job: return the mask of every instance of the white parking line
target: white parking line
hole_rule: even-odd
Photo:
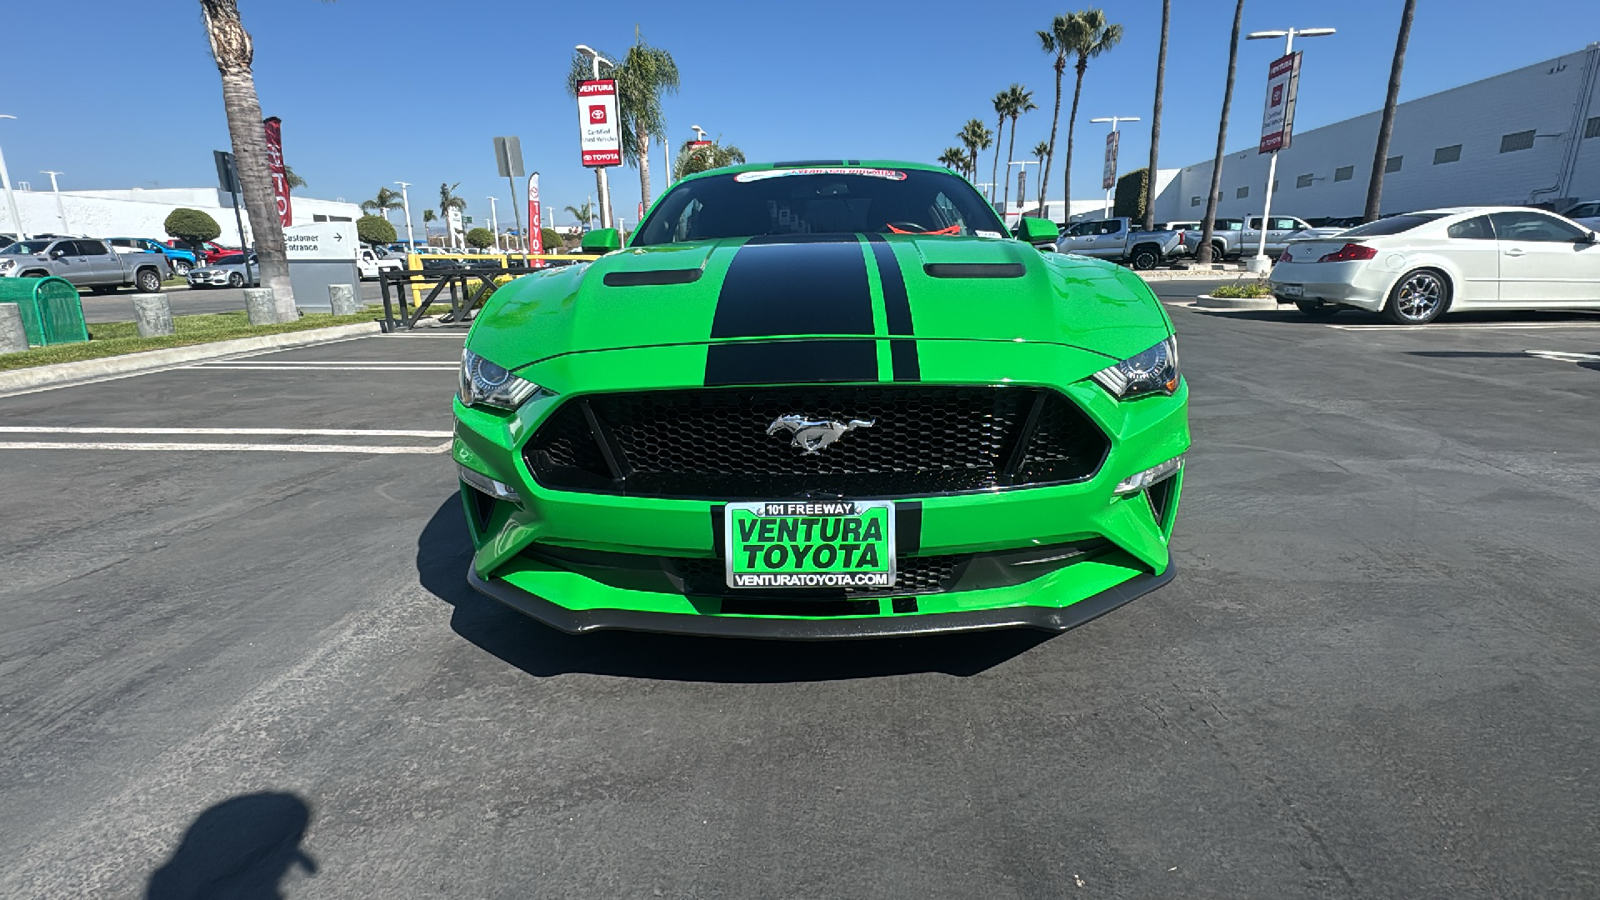
[[[91,434],[124,435],[142,434],[157,435],[234,435],[381,437],[449,438],[453,435],[451,431],[425,430],[364,429],[298,429],[276,428],[164,428],[65,426],[0,426],[0,433],[15,434]]]
[[[312,365],[298,365],[286,363],[255,363],[249,364],[209,363],[184,367],[184,370],[236,370],[294,372],[386,371],[386,372],[460,371],[460,366],[456,364],[412,365],[357,365],[353,364],[316,366]]]
[[[1591,329],[1600,328],[1600,323],[1574,323],[1556,324],[1506,324],[1484,323],[1436,323],[1424,325],[1352,325],[1328,324],[1323,327],[1334,329],[1352,331],[1393,330],[1418,331],[1439,331],[1449,329],[1474,330],[1548,330],[1571,329]]]
[[[372,365],[409,367],[420,366],[442,366],[459,367],[456,362],[436,360],[267,360],[254,359],[248,364],[279,367],[336,367],[354,365]],[[216,366],[240,364],[236,358],[196,363],[193,366]]]
[[[194,451],[257,451],[299,453],[409,454],[442,454],[450,452],[450,442],[423,447],[343,445],[333,444],[255,444],[233,443],[125,442],[0,442],[0,450],[89,450],[112,451],[160,451],[171,452]]]
[[[1562,362],[1600,361],[1600,354],[1554,351],[1530,350],[1524,352],[1532,356]]]

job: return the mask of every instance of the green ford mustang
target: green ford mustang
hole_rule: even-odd
[[[1172,324],[1147,286],[1133,273],[1107,263],[1045,251],[1056,235],[1052,223],[1025,218],[1013,237],[972,186],[948,170],[910,163],[849,160],[741,166],[686,177],[658,200],[624,249],[613,231],[593,232],[585,246],[609,251],[600,260],[523,277],[495,293],[474,321],[464,352],[453,449],[475,554],[468,578],[477,590],[570,633],[609,628],[780,638],[847,638],[1025,626],[1064,631],[1167,582],[1174,572],[1168,550],[1190,438]]]

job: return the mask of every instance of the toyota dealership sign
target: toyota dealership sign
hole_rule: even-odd
[[[621,134],[617,111],[615,79],[584,80],[579,83],[577,95],[580,123],[582,165],[586,167],[622,166]]]
[[[1288,148],[1291,142],[1301,55],[1297,52],[1274,60],[1270,65],[1259,153],[1268,153]]]

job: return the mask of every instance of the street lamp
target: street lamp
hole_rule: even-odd
[[[1131,117],[1111,116],[1113,117],[1100,117],[1091,119],[1091,123],[1111,123],[1111,133],[1117,133],[1119,122],[1136,122],[1141,120],[1137,116]],[[1110,218],[1113,208],[1112,197],[1115,184],[1115,161],[1113,157],[1110,186],[1103,185],[1106,191],[1104,218]],[[1154,173],[1150,173],[1150,187],[1154,188]],[[1067,216],[1070,220],[1070,208]],[[1153,200],[1152,196],[1146,201]],[[1068,193],[1070,199],[1070,186]]]
[[[57,203],[59,216],[61,220],[63,234],[70,233],[70,229],[64,207],[57,180],[57,176],[66,173],[62,172],[47,170],[41,170],[40,174],[46,174],[50,176],[53,192]]]
[[[416,252],[412,228],[412,223],[409,213],[409,206],[407,190],[410,184],[402,181],[396,181],[395,183],[402,187],[402,192],[403,212],[405,217],[408,251],[412,253]]]
[[[20,212],[16,202],[9,176],[5,166],[3,153],[0,153],[0,183],[3,183],[8,207],[13,226],[18,240],[23,239],[27,236],[23,233]],[[14,115],[0,114],[0,119],[16,119]]]
[[[605,166],[597,166],[597,180],[601,206],[600,213],[601,226],[605,228],[611,227],[610,201],[607,175]],[[602,64],[615,68],[615,63],[602,57],[599,52],[585,45],[579,44],[575,48],[578,52],[588,55],[592,62],[592,76],[594,80],[600,80],[600,68]]]
[[[1248,266],[1250,272],[1265,272],[1269,266],[1269,261],[1265,254],[1265,246],[1268,229],[1268,220],[1276,175],[1276,166],[1279,149],[1273,149],[1270,154],[1262,216],[1259,223],[1260,231],[1257,255],[1249,261]],[[1284,57],[1292,54],[1295,37],[1316,37],[1336,34],[1335,28],[1320,28],[1298,29],[1291,28],[1284,30],[1273,30],[1253,32],[1246,35],[1247,40],[1274,39],[1280,37],[1285,38]]]

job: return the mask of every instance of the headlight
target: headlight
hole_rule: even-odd
[[[1135,356],[1095,373],[1092,378],[1116,398],[1123,400],[1156,393],[1170,395],[1176,391],[1180,377],[1175,335]]]
[[[6,259],[4,260],[0,260],[0,271],[8,270],[14,267],[15,263],[15,260]]]
[[[463,404],[470,406],[477,404],[511,410],[517,408],[541,390],[538,385],[513,374],[508,370],[469,350],[464,349],[460,374],[459,396]]]

